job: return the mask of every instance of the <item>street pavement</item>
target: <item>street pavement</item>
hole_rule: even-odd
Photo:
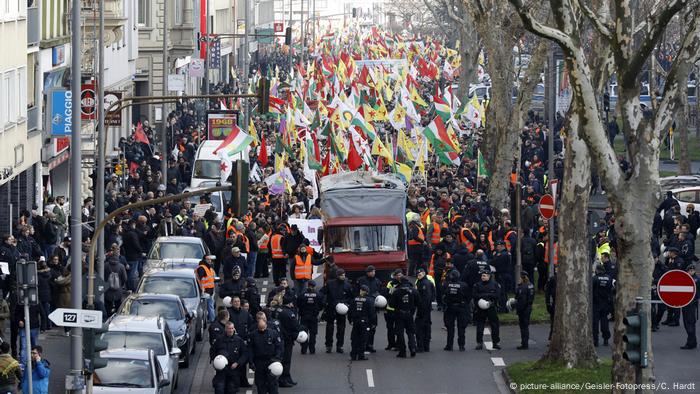
[[[369,361],[349,361],[351,325],[346,326],[345,354],[325,354],[325,322],[320,325],[317,340],[317,353],[313,355],[301,355],[299,345],[295,345],[291,372],[298,385],[293,388],[279,389],[284,393],[331,393],[338,394],[353,393],[428,393],[445,394],[474,392],[493,393],[505,392],[506,388],[502,381],[500,370],[513,363],[520,361],[537,359],[546,351],[549,326],[545,325],[531,326],[531,341],[529,350],[521,351],[514,349],[521,343],[518,326],[501,326],[501,350],[488,350],[491,346],[488,328],[485,337],[486,350],[475,351],[475,327],[470,325],[466,330],[467,352],[444,352],[446,332],[443,328],[441,312],[433,311],[432,316],[432,340],[430,353],[419,353],[414,359],[396,359],[396,352],[383,350],[387,343],[385,324],[383,316],[379,316],[375,346],[378,352],[369,356]],[[656,375],[659,382],[667,382],[669,388],[674,383],[693,383],[700,389],[700,350],[679,350],[680,346],[684,344],[685,332],[682,327],[672,327],[662,326],[661,330],[653,334],[653,343]],[[44,348],[44,357],[51,362],[50,393],[64,392],[64,377],[69,369],[68,347],[70,342],[61,329],[55,329],[40,336],[40,343]],[[215,373],[208,359],[209,344],[205,341],[199,343],[189,369],[180,369],[179,386],[174,393],[213,393],[211,382]],[[257,279],[258,286],[264,296],[271,288],[271,279]],[[601,357],[610,358],[610,349],[602,346],[596,349]],[[255,388],[241,389],[240,393],[253,393]],[[252,372],[248,372],[249,380],[252,384]],[[544,296],[538,292],[537,297]]]

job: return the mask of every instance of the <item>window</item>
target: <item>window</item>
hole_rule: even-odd
[[[403,243],[403,237],[399,225],[377,225],[375,226],[359,226],[337,227],[331,227],[326,230],[326,243],[334,253],[355,252],[374,252],[379,251],[384,252],[397,251]]]
[[[8,121],[12,123],[16,122],[19,113],[18,108],[17,92],[16,73],[14,69],[5,73],[5,80],[9,89],[7,89],[8,95],[4,96],[12,99],[7,100],[8,110]]]
[[[27,88],[27,103],[26,107],[31,108],[35,106],[35,94],[34,96],[35,88],[35,82],[33,69],[35,64],[36,53],[31,53],[33,54],[28,54],[27,60],[27,64],[31,71],[26,74],[27,82],[26,84]]]
[[[17,109],[19,118],[27,118],[27,100],[28,96],[27,75],[27,67],[25,66],[17,69],[18,75],[18,96],[19,100]]]
[[[183,0],[175,0],[175,25],[182,25],[183,23],[183,13],[184,15],[183,8]]]
[[[138,16],[137,21],[140,26],[150,26],[150,4],[151,6],[150,0],[138,0],[138,11],[137,9]]]

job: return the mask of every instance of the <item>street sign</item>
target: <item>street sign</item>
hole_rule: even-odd
[[[692,276],[686,272],[681,270],[670,270],[663,275],[659,280],[657,287],[658,294],[661,301],[669,307],[677,308],[681,308],[687,305],[694,299],[697,289]]]
[[[68,327],[97,328],[102,328],[102,311],[96,310],[75,309],[59,308],[51,313],[48,317],[54,323],[59,326]]]
[[[96,85],[93,83],[82,84],[81,93],[81,120],[87,120],[94,119],[96,114]]]
[[[51,89],[49,93],[48,101],[47,105],[48,109],[46,112],[50,115],[46,117],[47,126],[46,127],[52,136],[70,136],[72,131],[72,120],[71,116],[72,112],[72,91],[61,88],[59,89]]]
[[[121,111],[117,110],[109,113],[105,118],[105,124],[109,126],[122,126],[122,115]],[[113,104],[118,101],[122,99],[122,92],[114,92],[106,91],[104,97],[104,105],[105,111]]]
[[[539,211],[543,218],[549,220],[554,216],[554,200],[551,194],[544,194],[541,198],[539,202]]]
[[[273,27],[274,25],[274,33],[282,33],[284,30],[284,23],[282,22],[274,22]]]

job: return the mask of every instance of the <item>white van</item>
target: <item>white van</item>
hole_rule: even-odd
[[[220,165],[221,161],[218,156],[212,152],[223,142],[219,140],[209,140],[203,142],[199,147],[197,152],[192,170],[192,175],[190,187],[195,188],[200,186],[203,181],[216,182],[221,180],[221,174]],[[231,158],[232,163],[239,160],[249,161],[249,157],[250,145],[242,151]]]

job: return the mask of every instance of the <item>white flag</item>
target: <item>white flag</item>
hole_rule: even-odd
[[[231,160],[227,153],[223,150],[220,150],[218,155],[219,155],[221,161],[220,163],[221,179],[221,183],[227,182],[230,175],[232,171],[232,167],[233,165]]]

